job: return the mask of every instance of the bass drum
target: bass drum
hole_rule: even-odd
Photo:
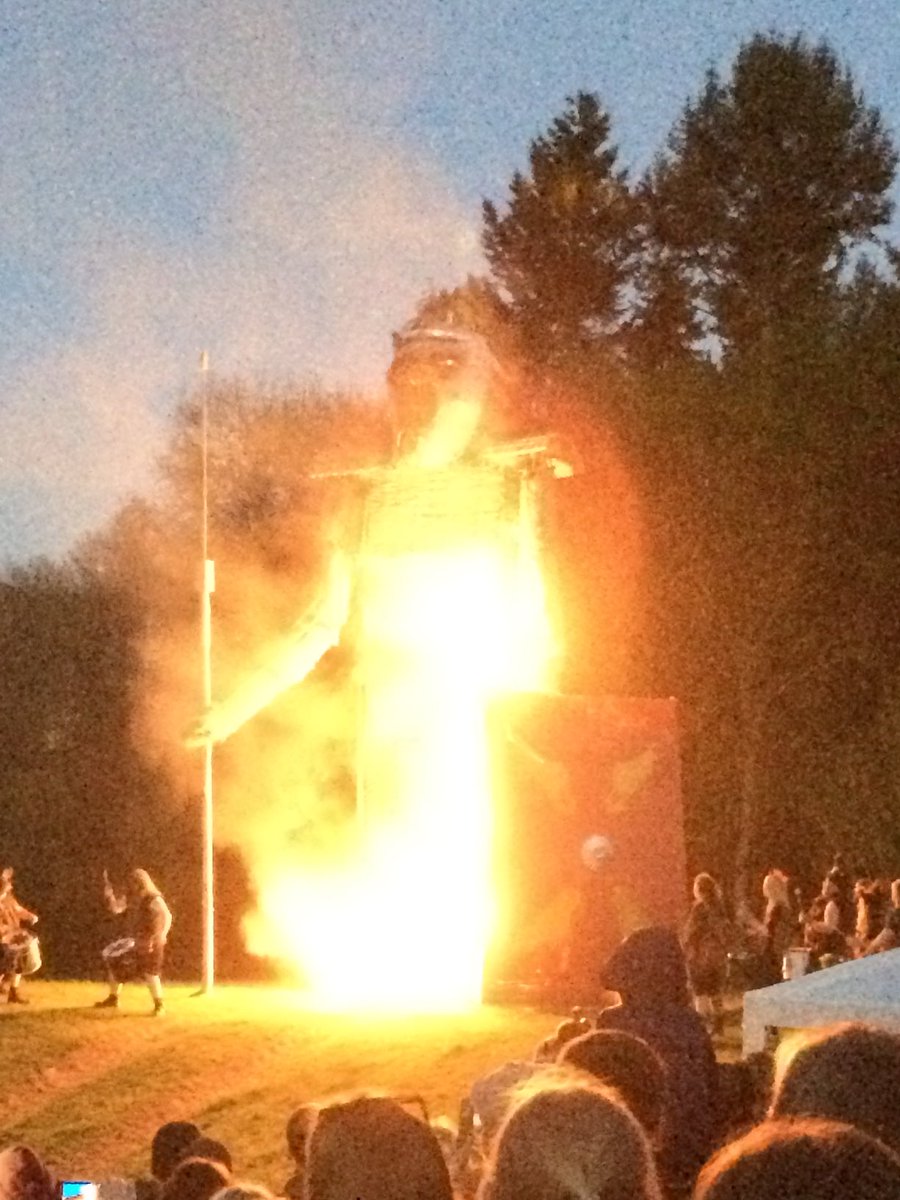
[[[134,978],[136,971],[136,961],[135,942],[133,938],[127,937],[117,939],[107,945],[102,952],[102,957],[107,967],[117,982],[127,982]]]
[[[37,937],[25,930],[20,930],[9,934],[3,939],[3,943],[11,953],[17,957],[17,965],[15,969],[19,973],[26,976],[36,973],[42,966],[39,942]]]

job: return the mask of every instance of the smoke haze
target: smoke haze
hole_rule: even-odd
[[[845,0],[740,0],[720,6],[688,0],[659,4],[568,0],[542,7],[511,0],[473,0],[463,8],[437,0],[360,6],[345,0],[221,0],[148,0],[131,6],[79,0],[56,5],[4,0],[0,61],[0,559],[61,552],[115,510],[125,490],[147,489],[171,408],[190,384],[201,347],[223,375],[318,374],[325,382],[369,386],[385,365],[390,335],[425,289],[452,284],[478,266],[479,198],[501,198],[529,146],[577,88],[595,89],[610,109],[622,164],[639,174],[661,147],[686,98],[697,93],[710,63],[727,70],[740,43],[761,28],[828,38],[894,130],[900,127],[900,103],[894,82],[900,31],[891,0],[872,0],[849,17]]]
[[[18,3],[18,40],[6,48],[0,217],[4,246],[0,284],[9,284],[0,341],[6,384],[0,419],[0,495],[6,499],[1,553],[58,552],[113,511],[127,491],[148,489],[170,411],[191,384],[200,347],[207,347],[218,373],[278,377],[312,375],[328,383],[372,385],[385,364],[391,333],[427,288],[453,282],[478,264],[477,231],[428,148],[406,144],[396,125],[407,89],[432,59],[425,37],[405,38],[404,71],[375,76],[371,66],[402,33],[400,17],[367,17],[348,5],[297,5],[264,0],[255,5],[157,2],[126,9],[83,1],[51,12]]]

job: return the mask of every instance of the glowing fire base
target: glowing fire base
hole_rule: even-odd
[[[364,580],[363,634],[360,673],[364,700],[359,752],[359,852],[348,861],[326,864],[299,877],[294,872],[269,873],[260,890],[259,908],[248,928],[252,950],[298,963],[318,1002],[329,1009],[372,1008],[424,1011],[457,1011],[481,1003],[484,962],[495,914],[490,870],[492,814],[487,719],[489,706],[499,694],[541,686],[550,652],[550,638],[532,526],[506,525],[504,538],[474,543],[468,539],[438,551],[395,555],[366,553],[358,567]]]

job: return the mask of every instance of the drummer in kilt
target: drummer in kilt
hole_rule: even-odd
[[[20,993],[20,987],[23,951],[9,944],[8,940],[20,933],[23,923],[32,924],[37,923],[38,917],[19,903],[13,892],[13,867],[4,867],[0,873],[0,990],[8,990],[8,1003],[27,1005],[28,1001]]]
[[[127,894],[117,895],[104,871],[104,898],[109,909],[116,914],[128,912],[134,944],[134,955],[120,959],[106,958],[110,990],[106,998],[95,1003],[96,1008],[117,1008],[122,983],[137,978],[147,984],[153,1003],[153,1016],[163,1016],[164,1010],[161,977],[166,943],[172,920],[172,915],[162,895],[147,872],[139,868],[132,871],[128,881]]]

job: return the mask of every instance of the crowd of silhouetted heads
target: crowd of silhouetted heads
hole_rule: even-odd
[[[709,1028],[693,1004],[683,949],[677,936],[664,928],[639,929],[622,943],[605,969],[605,983],[619,994],[619,1002],[588,1015],[579,1009],[549,1032],[539,1046],[473,1080],[453,1119],[430,1117],[422,1097],[381,1094],[376,1090],[321,1099],[307,1098],[285,1117],[283,1141],[276,1137],[264,1156],[283,1155],[282,1181],[273,1189],[247,1178],[227,1147],[188,1121],[172,1121],[159,1128],[148,1149],[148,1174],[135,1179],[114,1179],[98,1184],[99,1200],[359,1200],[727,1200],[900,1200],[900,1034],[854,1023],[797,1035],[770,1053],[747,1060],[717,1061]],[[16,1144],[0,1151],[0,1200],[58,1200],[65,1164],[45,1164],[33,1149]]]

